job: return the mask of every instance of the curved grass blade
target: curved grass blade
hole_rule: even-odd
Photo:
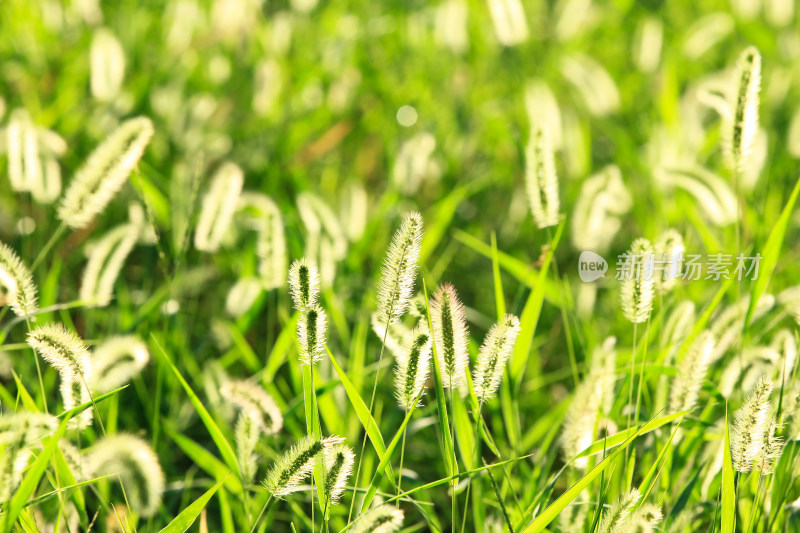
[[[724,453],[722,471],[722,477],[721,496],[722,500],[721,519],[721,533],[733,533],[735,529],[736,497],[735,490],[734,472],[732,462],[728,416],[726,410],[724,444]]]
[[[161,531],[161,533],[181,533],[188,530],[202,511],[206,506],[211,498],[226,480],[222,479],[186,508],[165,527]]]

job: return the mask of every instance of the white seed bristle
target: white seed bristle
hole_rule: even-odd
[[[12,311],[19,316],[29,316],[37,311],[37,291],[31,273],[13,249],[0,240],[0,304],[4,303],[11,306]]]
[[[319,271],[317,267],[312,261],[303,258],[293,262],[289,269],[289,288],[295,309],[302,311],[308,308],[316,306],[318,300],[320,295],[320,282]]]
[[[629,268],[626,278],[622,280],[621,293],[622,310],[626,318],[633,323],[641,323],[647,321],[652,310],[654,294],[654,266],[655,256],[652,245],[647,239],[640,238],[634,241],[628,253]]]
[[[443,387],[458,389],[465,378],[465,372],[469,361],[468,346],[468,333],[463,304],[459,299],[455,289],[452,285],[446,283],[439,286],[435,292],[430,307],[436,354],[439,360],[443,383]]]
[[[413,291],[421,249],[421,245],[423,230],[423,220],[421,215],[415,211],[406,215],[399,228],[395,233],[389,246],[383,265],[380,279],[377,290],[377,302],[380,320],[385,324],[391,324],[396,321],[406,313]]]
[[[473,381],[475,393],[480,404],[494,396],[501,382],[506,363],[512,351],[520,329],[519,319],[513,315],[506,315],[502,321],[493,325],[487,334],[478,356],[476,366],[473,372]]]
[[[216,171],[209,188],[202,201],[201,211],[194,237],[194,245],[198,250],[211,253],[216,252],[220,247],[230,228],[237,207],[244,182],[244,175],[241,169],[233,163],[225,163]]]
[[[730,437],[732,459],[734,468],[738,471],[744,473],[751,471],[755,462],[761,457],[766,448],[766,434],[769,428],[770,396],[773,389],[773,382],[767,378],[762,377],[757,384],[754,391],[735,414]]]
[[[395,385],[395,395],[400,406],[407,410],[414,406],[425,387],[430,372],[431,358],[431,338],[427,327],[418,327],[409,333],[404,342],[403,348],[396,356]]]
[[[538,228],[542,228],[557,225],[559,221],[559,190],[552,145],[547,127],[534,127],[526,151],[526,161],[525,178],[528,197],[533,217]]]

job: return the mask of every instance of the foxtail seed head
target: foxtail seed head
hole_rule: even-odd
[[[749,168],[753,148],[758,131],[759,118],[758,111],[761,80],[761,55],[755,47],[751,46],[743,51],[738,60],[730,89],[730,113],[723,116],[725,120],[724,127],[724,141],[725,151],[731,165],[738,173],[743,173]]]
[[[685,252],[685,248],[682,236],[676,230],[667,230],[658,237],[654,244],[655,257],[657,261],[662,261],[664,266],[662,273],[654,272],[655,288],[657,292],[662,294],[668,292],[674,288],[678,280],[682,274],[681,270]]]
[[[330,505],[334,505],[338,503],[345,490],[348,479],[351,475],[355,457],[353,450],[345,444],[337,444],[324,451],[326,466],[326,476],[324,489],[324,493]]]
[[[112,301],[114,285],[124,265],[125,261],[139,239],[141,229],[134,224],[130,223],[116,227],[104,235],[93,247],[83,274],[80,292],[80,298],[88,304],[102,307],[108,305]]]
[[[312,365],[317,363],[324,357],[326,350],[327,328],[327,315],[323,308],[319,306],[315,306],[304,309],[300,314],[297,325],[297,342],[299,359],[302,365]]]
[[[652,310],[654,294],[654,268],[655,254],[652,246],[647,239],[641,238],[634,241],[628,254],[628,271],[622,282],[621,293],[621,300],[623,312],[626,318],[633,323],[642,323],[648,320]]]
[[[320,292],[320,280],[318,268],[312,261],[303,258],[293,262],[290,267],[289,272],[289,288],[295,309],[302,311],[315,306],[319,298]]]
[[[627,524],[631,523],[631,515],[642,496],[640,492],[636,489],[632,489],[629,493],[625,494],[618,498],[604,514],[600,524],[599,531],[602,533],[618,533],[624,531]]]
[[[762,476],[774,473],[776,464],[780,458],[784,448],[785,443],[781,436],[776,435],[776,432],[780,427],[776,419],[773,418],[765,434],[765,444],[760,455],[757,460],[755,465],[758,469]]]
[[[670,410],[674,413],[692,410],[696,407],[700,391],[712,360],[715,343],[715,339],[711,331],[704,331],[694,340],[680,365],[678,376],[672,387],[670,401]]]
[[[313,469],[315,457],[326,449],[330,448],[337,444],[341,443],[344,439],[334,436],[319,440],[307,435],[296,443],[290,450],[279,456],[266,478],[264,484],[268,492],[276,498],[280,498],[298,490],[302,482]]]
[[[22,261],[11,247],[0,241],[0,305],[4,302],[11,306],[12,311],[19,316],[27,316],[37,311],[37,291],[31,273]]]
[[[513,315],[506,315],[502,321],[492,326],[488,333],[480,350],[477,360],[477,364],[473,373],[473,381],[475,393],[480,404],[487,399],[493,397],[501,382],[506,363],[512,351],[520,329],[519,319]]]
[[[258,428],[267,435],[271,435],[280,431],[283,424],[282,413],[272,397],[260,385],[244,380],[232,380],[225,383],[220,390],[221,396],[243,411],[248,411],[253,415],[257,415]]]
[[[89,379],[91,366],[90,354],[82,339],[75,333],[66,329],[62,323],[53,323],[37,327],[28,334],[28,344],[46,361],[58,371],[64,381],[80,384]]]
[[[446,283],[439,286],[434,294],[431,304],[431,317],[436,353],[439,359],[444,387],[457,389],[462,382],[469,361],[468,348],[468,333],[463,304],[459,299],[455,289],[452,285]]]
[[[255,476],[257,469],[257,457],[255,451],[261,431],[260,423],[261,417],[259,413],[251,409],[245,409],[240,412],[236,422],[235,433],[235,437],[237,449],[237,458],[241,472],[243,477],[248,483],[252,481]]]
[[[396,356],[396,368],[395,379],[396,397],[400,406],[408,411],[414,405],[425,386],[430,371],[431,355],[431,340],[429,331],[427,327],[418,327],[413,330],[408,337],[403,351]]]
[[[766,448],[766,435],[769,428],[770,396],[773,389],[773,381],[763,376],[757,384],[753,392],[735,414],[730,436],[733,465],[736,470],[743,473],[751,471],[755,462],[762,456]]]
[[[359,518],[352,529],[352,533],[392,533],[397,531],[402,525],[404,517],[404,511],[387,504],[385,504],[371,509]]]
[[[134,335],[111,337],[95,348],[91,357],[92,373],[89,383],[91,390],[101,394],[122,386],[139,374],[149,361],[150,355],[146,344],[138,337]]]
[[[199,250],[212,253],[218,250],[231,225],[239,200],[244,181],[244,175],[241,169],[235,163],[225,163],[218,169],[213,178],[209,189],[203,199],[199,218],[194,238],[195,247]]]
[[[87,226],[103,211],[125,182],[143,154],[154,132],[152,121],[146,117],[138,117],[125,121],[93,151],[85,163],[78,171],[58,206],[58,218],[73,229],[81,229]]]
[[[121,434],[105,437],[92,447],[88,453],[86,464],[91,475],[100,477],[106,475],[119,476],[132,509],[144,517],[151,517],[158,509],[165,486],[164,474],[157,457],[147,442],[133,435]]]
[[[532,214],[539,229],[559,224],[559,200],[558,179],[556,173],[553,150],[548,129],[544,127],[534,127],[526,152],[526,186]]]
[[[385,324],[391,324],[404,315],[408,307],[413,291],[421,249],[421,243],[423,231],[423,218],[418,212],[410,212],[404,219],[393,237],[384,260],[380,279],[377,290],[377,301],[380,320]]]

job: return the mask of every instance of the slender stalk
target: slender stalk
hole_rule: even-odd
[[[46,243],[41,249],[31,266],[31,271],[34,271],[40,263],[47,255],[51,249],[66,230],[66,225],[62,222],[61,222],[54,233],[52,234],[50,238]]]
[[[399,467],[398,481],[397,492],[398,495],[402,492],[401,489],[403,474],[404,454],[406,441],[407,427],[403,429],[402,441],[401,446],[401,455]],[[404,419],[408,416],[408,409],[406,409]],[[399,507],[399,501],[398,499],[396,507],[400,508]]]
[[[367,430],[365,428],[360,451],[358,461],[355,477],[354,478],[352,496],[350,507],[348,514],[348,524],[351,520],[355,501],[356,490],[359,482],[360,471],[366,443],[367,435]],[[382,361],[389,328],[389,322],[387,321],[381,347],[377,371],[375,376],[371,398],[368,412],[371,418],[378,381],[382,368]]]
[[[252,526],[249,533],[254,533],[262,517],[268,509],[270,505],[274,502],[272,495],[270,494],[268,498]]]

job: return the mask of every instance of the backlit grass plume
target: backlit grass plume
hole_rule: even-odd
[[[264,284],[265,289],[274,289],[282,286],[286,283],[287,255],[284,226],[280,210],[275,202],[267,196],[260,193],[248,192],[242,192],[239,201],[239,210],[245,214],[247,223],[257,234],[256,253],[259,259],[258,268],[258,275]]]
[[[468,346],[468,333],[463,304],[459,299],[455,289],[452,285],[446,283],[439,286],[435,292],[430,306],[434,340],[437,354],[442,372],[443,387],[458,389],[464,378],[464,374],[469,361]]]
[[[542,228],[557,225],[559,220],[559,190],[553,151],[548,129],[544,127],[534,127],[526,151],[525,182],[531,211],[537,227]]]
[[[711,363],[715,344],[714,335],[709,331],[704,331],[694,340],[679,367],[678,375],[671,389],[670,409],[673,413],[692,410],[696,407],[700,391]]]
[[[425,386],[430,372],[431,356],[431,338],[427,327],[417,327],[408,335],[405,348],[396,355],[395,388],[395,395],[400,406],[406,410],[412,408],[417,400]]]
[[[273,399],[261,386],[246,380],[232,380],[225,383],[221,388],[220,393],[222,397],[236,406],[243,411],[249,411],[257,416],[256,420],[260,430],[268,436],[279,432],[283,426],[283,417],[280,409]]]
[[[342,438],[333,436],[318,440],[311,436],[306,436],[297,442],[290,450],[279,456],[275,463],[267,475],[264,484],[268,492],[278,499],[300,489],[301,482],[313,471],[315,458],[325,450],[343,442]]]
[[[58,426],[58,420],[54,417],[46,414],[23,411],[6,415],[0,418],[0,502],[8,501],[22,480],[24,472],[33,456],[33,447],[41,437],[53,431]]]
[[[619,268],[627,269],[623,272],[623,279],[621,285],[621,300],[623,313],[628,320],[634,323],[641,323],[647,321],[652,310],[654,294],[654,263],[655,257],[653,247],[647,239],[641,238],[633,242],[627,256],[627,263]]]
[[[754,465],[759,471],[761,475],[766,475],[774,473],[776,464],[780,458],[784,448],[784,439],[780,436],[775,434],[780,427],[776,419],[773,418],[765,434],[765,443],[760,455],[755,462]]]
[[[666,293],[673,289],[682,275],[682,266],[685,252],[685,248],[682,236],[676,230],[667,230],[654,241],[655,260],[659,262],[662,270],[654,272],[655,289],[659,293]]]
[[[137,117],[124,122],[93,151],[83,166],[79,169],[65,193],[58,207],[58,218],[71,228],[81,229],[87,226],[101,213],[123,185],[143,154],[154,132],[153,124],[148,117]]]
[[[147,442],[136,436],[125,434],[103,437],[88,451],[85,464],[91,476],[112,476],[113,481],[119,478],[132,511],[144,517],[153,516],[158,509],[165,487],[164,475],[157,456]]]
[[[109,304],[113,297],[113,288],[126,259],[138,241],[140,234],[140,228],[132,223],[118,226],[104,235],[92,246],[88,262],[84,270],[80,292],[80,298],[88,304],[103,307]]]
[[[506,363],[512,351],[520,329],[519,319],[513,315],[506,315],[502,321],[492,326],[487,335],[479,352],[476,366],[473,372],[473,381],[476,397],[481,404],[487,399],[494,396],[501,382]]]
[[[211,253],[218,250],[229,230],[237,207],[244,182],[244,175],[240,167],[233,163],[228,162],[219,167],[212,179],[211,184],[202,201],[201,210],[194,237],[194,245],[198,250]]]
[[[244,409],[240,413],[237,419],[235,429],[235,438],[237,453],[237,458],[242,477],[246,483],[251,483],[256,474],[258,457],[255,452],[261,432],[259,421],[261,417],[259,413],[252,409]]]
[[[125,56],[121,43],[111,31],[105,28],[100,28],[95,31],[92,39],[90,52],[91,74],[90,83],[92,95],[99,101],[104,102],[112,101],[119,93],[123,81],[125,70]]]
[[[325,469],[326,475],[325,480],[324,493],[330,505],[334,505],[338,503],[346,488],[347,482],[352,472],[355,456],[353,450],[345,444],[337,444],[332,446],[324,451],[325,461]]]
[[[0,241],[0,305],[4,304],[9,305],[14,313],[19,316],[27,316],[33,314],[37,309],[37,290],[30,271],[11,247]]]
[[[380,320],[385,324],[392,324],[406,313],[413,291],[421,248],[421,243],[423,231],[423,220],[421,215],[415,211],[406,215],[399,228],[395,233],[388,248],[377,289],[377,303]]]
[[[91,358],[92,371],[89,384],[92,391],[101,394],[123,386],[140,373],[147,364],[150,358],[147,346],[140,338],[134,335],[123,335],[110,338],[105,341],[94,349]]]
[[[746,172],[751,162],[751,156],[759,126],[759,96],[761,81],[761,55],[755,47],[751,46],[744,50],[738,59],[732,81],[730,86],[729,101],[730,108],[728,113],[723,114],[723,132],[724,150],[730,165],[739,173]]]
[[[631,522],[634,509],[642,496],[640,492],[636,489],[632,490],[616,499],[609,509],[604,512],[599,528],[599,533],[622,533],[627,531],[627,527]]]
[[[773,382],[766,377],[762,377],[757,384],[752,394],[747,398],[742,406],[735,414],[730,437],[732,459],[734,468],[738,471],[744,473],[751,471],[755,462],[764,454],[767,444],[766,439],[770,421],[770,398],[773,388]]]
[[[41,357],[57,370],[63,380],[80,384],[89,378],[91,366],[90,353],[83,341],[77,334],[68,330],[60,323],[53,323],[37,327],[29,333],[27,342]]]
[[[314,263],[304,258],[293,262],[289,269],[289,288],[295,309],[302,311],[315,306],[319,298],[320,292],[320,281],[318,268]]]
[[[297,324],[297,346],[299,359],[302,365],[311,365],[315,364],[324,358],[326,352],[327,328],[327,315],[324,309],[319,306],[316,306],[307,308],[300,312]]]
[[[395,322],[388,326],[381,321],[379,313],[377,311],[371,314],[371,323],[372,329],[380,341],[385,341],[385,346],[396,358],[404,355],[406,349],[405,342],[411,335],[411,329],[402,322]]]
[[[354,533],[392,533],[398,531],[403,524],[404,514],[402,510],[388,504],[384,504],[373,508],[360,517],[351,530]]]

